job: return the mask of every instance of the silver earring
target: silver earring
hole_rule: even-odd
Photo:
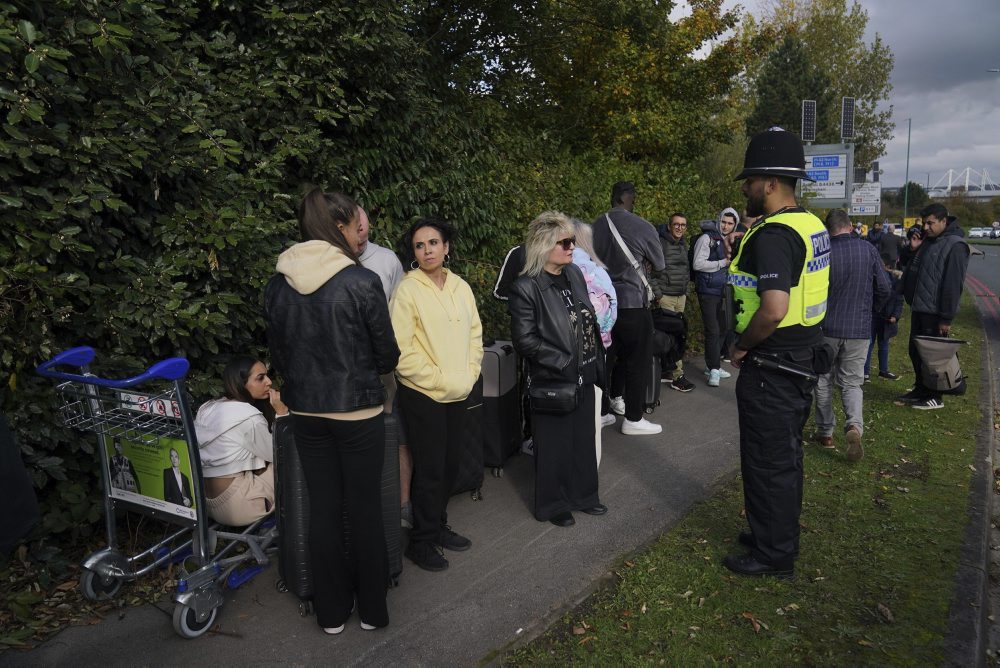
[[[415,260],[413,260],[410,264],[411,269],[415,270],[416,269],[419,267],[419,263]]]
[[[444,258],[443,264],[447,266],[449,264],[450,260],[450,255],[448,254],[446,254]]]

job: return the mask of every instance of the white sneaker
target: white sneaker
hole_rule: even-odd
[[[610,413],[602,416],[601,420],[601,424],[602,428],[615,423],[616,419],[615,415]]]
[[[632,421],[624,419],[621,426],[621,433],[624,435],[652,435],[661,433],[662,426],[648,421],[644,417],[637,421]]]
[[[377,627],[365,623],[365,622],[361,621],[360,626],[363,630],[367,631],[371,631],[376,629]]]
[[[720,379],[726,379],[731,378],[732,374],[724,369],[718,369]],[[706,376],[710,376],[710,370],[705,368],[704,375]]]
[[[624,399],[622,396],[610,398],[609,402],[612,413],[619,415],[624,415],[625,411],[625,404]]]
[[[343,632],[345,628],[345,624],[342,624],[336,627],[324,627],[323,629],[326,634],[333,635],[337,635]]]
[[[718,387],[720,383],[720,376],[721,378],[720,370],[716,369],[710,370],[707,384],[712,387]]]

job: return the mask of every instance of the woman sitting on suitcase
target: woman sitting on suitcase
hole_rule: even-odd
[[[385,448],[385,433],[382,409],[387,396],[379,376],[394,370],[399,355],[381,282],[376,274],[362,267],[354,250],[360,226],[357,204],[347,196],[315,189],[306,196],[297,211],[302,241],[279,255],[276,274],[266,286],[265,305],[269,343],[274,366],[284,379],[283,398],[293,414],[294,437],[310,499],[309,552],[313,583],[313,600],[318,622],[327,634],[341,633],[356,604],[362,629],[370,630],[389,624],[386,597],[389,567],[381,505],[381,479]],[[345,547],[345,524],[350,540]]]
[[[413,463],[411,493],[414,521],[405,555],[418,566],[429,571],[441,571],[449,566],[440,549],[463,551],[470,548],[471,541],[453,531],[447,523],[447,503],[458,472],[466,431],[467,399],[480,374],[483,355],[482,328],[474,297],[469,285],[447,268],[454,231],[448,223],[434,219],[422,219],[412,225],[400,241],[399,251],[412,270],[405,275],[393,296],[390,307],[393,326],[401,353],[396,372],[399,379],[399,400],[407,430]]]
[[[540,214],[528,227],[526,244],[526,267],[511,289],[509,297],[513,343],[518,353],[528,361],[528,389],[535,450],[535,518],[567,528],[575,523],[572,511],[577,510],[592,515],[604,515],[608,508],[599,501],[595,442],[595,385],[603,376],[604,352],[600,333],[583,274],[573,263],[574,225],[563,213],[551,211]]]
[[[275,501],[272,440],[270,429],[276,417],[284,417],[289,413],[278,391],[272,388],[265,365],[253,357],[243,355],[232,358],[223,369],[224,397],[206,402],[199,408],[195,421],[195,428],[199,444],[207,509],[210,516],[220,523],[232,526],[247,525],[265,516],[272,508]]]

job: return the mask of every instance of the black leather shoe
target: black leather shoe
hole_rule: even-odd
[[[603,504],[598,504],[592,507],[581,509],[581,513],[582,512],[589,515],[597,516],[605,515],[608,511],[607,506]]]
[[[565,527],[573,526],[575,524],[575,520],[570,512],[566,512],[552,517],[549,521],[556,526]]]
[[[723,560],[723,565],[731,571],[740,575],[756,577],[757,576],[771,576],[786,579],[792,578],[794,574],[794,568],[778,568],[774,566],[760,562],[750,554],[742,555],[728,555]]]
[[[752,533],[748,531],[740,531],[738,538],[738,542],[743,545],[747,547],[752,548],[756,547],[756,542],[754,538]]]

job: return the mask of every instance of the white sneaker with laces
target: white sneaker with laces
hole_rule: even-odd
[[[619,415],[624,415],[625,411],[625,405],[624,398],[621,396],[610,398],[609,402],[612,413]]]
[[[720,370],[716,369],[712,369],[709,374],[708,381],[708,385],[712,387],[718,387],[720,383],[720,376],[721,378]]]
[[[602,416],[601,421],[602,428],[615,423],[616,419],[615,415],[610,413]]]
[[[724,369],[718,369],[720,379],[726,379],[731,378],[732,374]],[[710,376],[710,370],[705,368],[704,375],[706,376]]]
[[[644,417],[637,421],[632,421],[624,419],[621,426],[621,433],[624,435],[652,435],[661,433],[662,426],[648,421]]]

